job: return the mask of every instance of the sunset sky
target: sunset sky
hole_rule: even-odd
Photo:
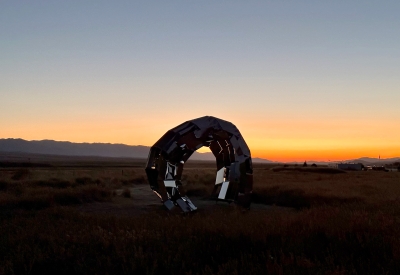
[[[169,129],[187,120],[209,115],[230,121],[238,127],[249,146],[253,156],[277,161],[342,160],[366,156],[387,158],[400,156],[400,1],[189,1],[12,1],[0,1],[0,138],[21,138],[29,140],[53,139],[62,141],[120,143],[132,145],[152,145]]]

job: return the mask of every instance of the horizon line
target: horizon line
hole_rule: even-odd
[[[64,142],[74,144],[93,144],[116,145],[121,145],[133,147],[151,147],[151,145],[137,145],[122,143],[100,142],[76,142],[65,140],[44,139],[38,140],[32,140],[20,138],[0,138],[0,140],[20,140],[28,142],[39,142],[43,141]],[[313,162],[336,163],[345,162],[367,158],[375,160],[381,160],[400,159],[400,156],[393,157],[387,158],[382,158],[380,154],[376,159],[375,157],[365,156],[353,158],[337,160],[316,160],[304,158],[305,162]],[[265,160],[278,163],[294,162],[299,163],[304,162],[301,160],[295,160],[279,161],[268,158],[257,156],[253,156],[252,159],[258,159]],[[200,154],[212,154],[212,152],[204,152],[194,151]],[[95,155],[101,157],[101,155]],[[41,153],[36,153],[39,154]],[[50,154],[45,154],[48,155]]]

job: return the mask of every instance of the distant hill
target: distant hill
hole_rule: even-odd
[[[64,141],[45,140],[37,141],[29,141],[21,139],[0,139],[0,152],[11,152],[54,155],[75,156],[90,156],[113,157],[143,158],[147,158],[150,148],[149,146],[142,146],[140,145],[134,146],[122,144],[98,143],[75,143]],[[197,160],[212,161],[216,159],[211,152],[203,153],[195,152],[190,159]],[[252,160],[255,162],[271,163],[273,162],[265,159],[255,158]]]
[[[381,166],[387,164],[391,164],[395,162],[400,162],[400,157],[383,159],[366,157],[362,157],[362,158],[337,161],[325,162],[308,160],[306,161],[308,165],[315,163],[315,164],[320,165],[330,165],[340,163],[361,163],[366,166],[373,166],[373,165],[377,166]],[[290,162],[290,164],[296,164],[301,165],[305,162]]]
[[[54,155],[77,156],[94,156],[117,157],[147,158],[149,151],[149,147],[143,146],[130,146],[122,144],[92,143],[76,143],[61,141],[46,140],[36,141],[28,141],[21,139],[0,139],[0,152],[17,152],[26,153],[45,154]]]
[[[395,162],[400,162],[400,157],[390,158],[384,159],[365,157],[364,157],[352,160],[345,161],[347,162],[360,163],[361,163],[365,165],[378,165],[391,164]]]
[[[257,163],[276,163],[275,161],[267,160],[269,159],[257,158],[252,158],[252,162]]]

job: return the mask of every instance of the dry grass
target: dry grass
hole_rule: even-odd
[[[271,170],[275,172],[279,172],[283,171],[288,172],[307,172],[311,173],[330,174],[336,174],[345,173],[345,171],[339,169],[327,167],[311,167],[313,166],[307,167],[300,167],[294,166],[296,167],[290,166],[278,166],[271,169]]]
[[[278,192],[298,193],[302,197],[310,199],[310,206],[317,206],[324,203],[330,204],[330,201],[340,200],[338,202],[352,200],[359,201],[363,201],[369,204],[380,204],[395,200],[400,197],[400,173],[394,172],[388,173],[377,171],[369,171],[351,172],[336,174],[318,174],[303,172],[274,172],[271,170],[259,170],[255,175],[254,193],[267,194]]]
[[[42,209],[59,205],[72,205],[86,203],[96,201],[100,202],[105,201],[110,201],[113,195],[114,190],[123,186],[145,183],[144,170],[131,168],[127,169],[114,168],[112,167],[107,169],[99,168],[89,168],[85,167],[65,168],[30,168],[2,169],[0,175],[0,209]]]
[[[145,183],[143,168],[117,168],[113,167],[91,168],[29,168],[28,172],[21,172],[17,169],[0,170],[0,274],[269,274],[400,274],[400,173],[368,172],[352,172],[336,174],[286,170],[274,171],[261,166],[254,169],[254,203],[273,204],[293,207],[298,210],[287,211],[277,208],[244,212],[234,207],[220,209],[216,211],[200,211],[196,215],[182,216],[157,211],[131,217],[82,213],[72,205],[113,200],[112,192],[118,188],[128,190],[136,184]],[[182,182],[190,195],[207,196],[211,192],[215,178],[215,168],[202,163],[201,169],[189,166]]]

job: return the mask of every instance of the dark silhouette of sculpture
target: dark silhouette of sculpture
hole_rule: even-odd
[[[253,181],[253,172],[250,151],[236,126],[229,122],[210,116],[207,116],[187,121],[168,131],[151,147],[145,169],[151,188],[169,210],[179,207],[182,211],[189,212],[198,209],[186,195],[182,187],[181,180],[183,169],[185,163],[195,151],[204,146],[208,146],[216,159],[217,171],[216,179],[212,195],[216,199],[231,202],[235,202],[246,208],[250,207]]]

